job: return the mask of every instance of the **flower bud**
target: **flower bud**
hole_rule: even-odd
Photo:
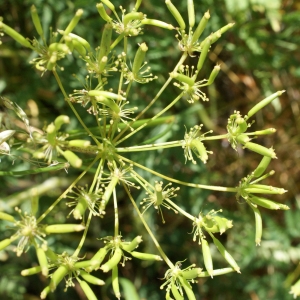
[[[112,20],[112,18],[110,18],[108,14],[107,14],[105,9],[102,3],[98,3],[97,5],[96,3],[96,7],[98,11],[98,12],[104,21],[108,22],[109,24]]]
[[[66,44],[58,43],[53,43],[49,45],[48,49],[50,53],[57,52],[62,52],[66,54],[70,51]]]
[[[84,226],[80,224],[58,224],[54,225],[49,225],[44,228],[46,234],[59,233],[64,233],[77,232],[81,231],[85,229],[85,226]]]
[[[184,21],[180,13],[177,9],[172,3],[171,0],[166,0],[165,2],[167,6],[167,7],[177,22],[181,30],[184,30],[186,26]]]

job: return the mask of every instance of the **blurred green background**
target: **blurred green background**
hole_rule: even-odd
[[[234,227],[219,238],[241,266],[242,274],[231,274],[211,279],[201,279],[193,287],[199,299],[227,300],[236,299],[246,300],[271,299],[278,300],[293,299],[288,291],[300,258],[300,195],[299,191],[300,167],[300,122],[299,118],[300,80],[300,2],[295,0],[195,0],[196,17],[198,21],[208,9],[212,15],[203,37],[230,22],[236,22],[235,26],[213,45],[200,77],[207,78],[216,63],[221,63],[221,71],[214,84],[206,90],[211,102],[191,105],[183,100],[168,113],[176,116],[176,121],[159,142],[182,139],[185,129],[200,123],[204,124],[203,131],[213,129],[215,133],[222,134],[226,132],[227,117],[236,109],[244,114],[260,100],[278,90],[287,90],[281,97],[256,115],[253,130],[274,127],[278,130],[275,135],[259,138],[259,142],[268,147],[274,146],[278,159],[272,161],[269,170],[273,169],[277,172],[265,183],[287,189],[288,193],[273,199],[291,206],[291,210],[283,212],[262,210],[264,225],[263,240],[260,247],[256,247],[254,241],[254,217],[248,206],[237,202],[233,194],[182,188],[176,202],[192,214],[222,208],[225,216],[233,221]],[[33,55],[6,36],[1,38],[3,43],[0,48],[0,93],[19,104],[30,117],[31,124],[40,128],[53,121],[56,116],[63,113],[72,116],[49,71],[42,77],[28,62]],[[214,150],[206,166],[184,163],[183,149],[134,154],[130,158],[168,176],[196,183],[230,186],[236,186],[241,178],[253,171],[259,162],[260,156],[241,149],[238,153],[232,150],[226,140],[207,144],[208,150]],[[45,28],[50,27],[63,29],[79,7],[86,12],[74,32],[85,37],[94,48],[99,45],[103,23],[95,7],[96,1],[81,0],[75,1],[38,0],[32,1],[10,0],[0,0],[0,13],[6,23],[30,39],[36,35],[30,17],[30,7],[33,3],[38,10]],[[154,74],[158,76],[157,81],[147,85],[135,85],[131,101],[141,109],[149,102],[165,81],[180,55],[174,32],[148,26],[144,29],[144,35],[131,39],[130,46],[133,59],[138,43],[145,41],[149,47],[147,58]],[[203,266],[201,250],[197,243],[192,242],[191,223],[171,212],[163,212],[167,223],[163,225],[156,212],[148,210],[146,217],[165,251],[173,262],[186,259],[185,267],[191,262]],[[22,269],[31,267],[36,258],[34,252],[29,250],[22,258],[17,258],[12,251],[1,251],[0,256],[0,299],[38,299],[41,291],[48,283],[42,276],[23,277],[19,275]],[[159,287],[166,270],[163,264],[145,264],[131,260],[120,271],[120,276],[130,279],[134,284],[141,299],[154,300],[165,298]],[[121,227],[123,238],[130,238],[142,233],[144,242],[140,247],[146,252],[155,252],[155,248],[121,191],[119,197],[122,201]],[[49,177],[48,173],[43,175],[15,178],[9,177],[1,178],[0,199],[42,183]],[[83,252],[88,257],[103,244],[95,239],[112,234],[113,212],[108,210],[107,217],[100,222],[95,220]],[[80,79],[86,76],[80,60],[69,57],[62,63],[66,70],[60,73],[68,93],[81,85],[70,74],[76,74]],[[158,18],[175,25],[174,20],[162,0],[144,0],[140,9],[150,18]],[[49,243],[59,252],[72,248],[78,241],[78,237],[53,238]],[[62,286],[48,299],[85,299],[77,286],[64,294]],[[164,94],[147,117],[158,111],[179,93],[173,85]],[[65,186],[63,182],[40,198],[41,211],[58,196]],[[29,168],[30,164],[17,159],[12,165],[12,160],[2,158],[0,170]],[[168,125],[157,129],[150,128],[131,140],[136,145],[166,129]],[[63,202],[48,221],[64,222],[68,213]],[[114,299],[110,285],[105,289],[95,289],[100,299]],[[187,21],[186,1],[173,0],[173,1]],[[215,267],[220,268],[227,266],[216,250],[213,254]],[[129,10],[135,3],[131,1],[112,1],[116,7],[120,5]],[[0,234],[0,240],[8,236],[7,229],[3,224]],[[14,116],[5,114],[3,118],[13,126]],[[82,111],[86,123],[94,126],[89,115]],[[138,202],[144,197],[143,193],[133,192]],[[74,118],[68,129],[80,127]],[[144,177],[152,182],[159,179],[144,173]],[[191,65],[197,61],[197,57],[187,59]],[[68,176],[63,172],[50,176]],[[72,171],[67,178],[74,178]],[[107,276],[99,273],[104,280]],[[30,200],[25,198],[23,205]],[[89,180],[88,176],[82,184]]]

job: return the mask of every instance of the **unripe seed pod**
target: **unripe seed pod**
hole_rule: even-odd
[[[92,262],[95,262],[94,266],[89,266],[91,267],[86,268],[86,271],[90,272],[95,269],[99,267],[106,255],[108,250],[106,249],[108,248],[104,247],[100,249],[97,252],[91,259]]]
[[[269,96],[261,101],[257,104],[251,109],[250,110],[247,114],[248,118],[250,118],[252,116],[264,107],[270,103],[279,96],[283,94],[286,91],[284,90],[280,91],[279,91]]]
[[[236,140],[240,143],[244,145],[250,141],[250,139],[248,135],[246,134],[239,134],[236,138]]]
[[[80,276],[86,281],[92,284],[97,285],[104,285],[105,283],[104,281],[82,270],[80,270]]]
[[[58,43],[53,43],[49,45],[48,49],[50,53],[56,52],[60,51],[66,53],[66,55],[70,51],[67,45],[66,44]]]
[[[32,46],[29,41],[16,31],[7,25],[0,21],[0,30],[1,30],[5,33],[10,36],[19,43],[24,46],[32,49]]]
[[[171,290],[173,295],[175,299],[176,300],[184,300],[184,298],[180,293],[178,290],[177,286],[176,286],[175,282],[172,282],[171,286]]]
[[[140,22],[144,25],[151,25],[165,29],[171,30],[176,29],[173,26],[173,25],[167,23],[159,20],[153,19],[146,19],[148,18],[144,19]]]
[[[57,53],[55,52],[53,52],[48,62],[46,67],[47,69],[47,70],[51,71],[55,68],[57,60]]]
[[[177,22],[181,30],[184,30],[186,26],[184,21],[180,13],[177,9],[172,3],[171,0],[166,0],[165,2],[167,6],[167,7]]]
[[[104,193],[102,197],[102,200],[106,202],[105,203],[104,207],[105,207],[109,200],[113,191],[113,190],[117,184],[118,182],[118,178],[114,176],[113,176],[110,182],[106,188]]]
[[[243,133],[248,129],[248,125],[245,120],[244,118],[240,117],[236,119],[236,123],[238,124],[238,128],[236,132],[239,133]]]
[[[137,77],[139,71],[144,61],[147,50],[148,52],[148,48],[146,44],[147,43],[144,43],[140,44],[135,56],[132,68],[132,70],[134,77]]]
[[[67,150],[62,153],[65,158],[70,164],[72,166],[75,168],[80,168],[82,165],[82,161],[76,154],[69,150]]]
[[[132,12],[131,12],[125,15],[123,19],[124,27],[126,27],[129,22],[133,20],[142,20],[144,18],[144,14],[140,12],[136,12],[134,11]]]
[[[189,21],[189,26],[190,28],[194,27],[195,23],[195,15],[194,4],[194,0],[187,0],[188,15]]]
[[[57,117],[54,122],[55,130],[55,131],[59,131],[59,130],[63,124],[69,124],[70,122],[70,118],[66,115],[61,115]]]
[[[27,269],[22,270],[21,273],[22,276],[27,276],[36,274],[40,272],[41,272],[41,266],[37,266]]]
[[[56,129],[54,124],[52,123],[48,125],[46,129],[47,135],[47,139],[50,145],[51,144],[53,146],[57,145],[56,144]]]
[[[109,7],[113,12],[115,9],[115,8],[113,4],[108,0],[101,0],[107,7],[108,5],[108,9]]]
[[[12,240],[10,238],[6,238],[8,239],[5,239],[1,241],[0,242],[0,251],[2,250],[11,244]]]
[[[210,36],[205,39],[202,47],[201,48],[201,53],[198,62],[197,66],[197,70],[200,71],[202,68],[208,52],[211,44],[211,36]]]
[[[107,64],[108,58],[107,56],[103,56],[98,65],[98,69],[99,73],[102,73],[104,71]]]
[[[130,252],[137,248],[142,241],[142,236],[138,236],[136,237],[128,244],[123,244],[122,242],[122,249],[128,252]]]
[[[121,259],[123,254],[122,250],[118,247],[116,247],[113,256],[104,264],[100,267],[101,270],[106,273],[119,263]]]
[[[198,277],[202,270],[201,268],[191,268],[193,269],[183,271],[182,274],[183,277],[188,280],[194,279]]]
[[[248,142],[244,144],[244,148],[247,148],[252,151],[260,154],[264,156],[267,156],[273,158],[277,158],[275,152],[273,148],[267,148],[258,144],[250,142]]]
[[[170,76],[175,79],[181,82],[188,84],[189,86],[193,86],[195,83],[195,78],[192,78],[183,74],[175,72],[171,72],[173,73],[170,73]]]
[[[126,98],[118,94],[107,91],[97,90],[90,90],[88,93],[89,96],[103,96],[103,97],[112,99],[120,101],[122,100],[126,100]]]
[[[96,262],[91,260],[83,260],[85,261],[81,261],[74,263],[74,269],[79,269],[83,268],[86,269],[90,267],[94,267],[96,264]]]
[[[192,44],[194,44],[199,38],[203,32],[210,17],[209,11],[207,11],[202,18],[196,29],[193,34],[192,39]]]
[[[80,55],[84,58],[86,55],[86,49],[78,40],[74,39],[72,39],[72,44],[74,48],[79,54]]]
[[[204,264],[208,273],[213,277],[212,273],[213,271],[213,263],[211,254],[210,250],[209,245],[206,239],[202,238],[201,237],[202,250],[204,262]]]
[[[54,225],[49,225],[44,228],[46,234],[59,233],[64,233],[77,232],[81,231],[85,229],[85,226],[84,226],[80,224],[58,224]]]
[[[238,265],[234,259],[231,255],[217,238],[215,238],[211,233],[211,236],[215,245],[219,251],[220,253],[234,270],[238,273],[241,273]]]
[[[119,299],[121,298],[120,288],[119,288],[118,271],[118,267],[116,266],[115,265],[112,269],[112,285],[114,293],[116,298]]]
[[[88,282],[86,282],[82,280],[78,280],[79,283],[82,289],[88,300],[96,300],[98,299],[90,287],[87,283]]]
[[[184,289],[187,296],[188,300],[196,300],[196,298],[188,281],[184,278],[180,276],[179,279],[181,284]]]
[[[74,16],[67,27],[64,31],[64,34],[67,35],[72,32],[72,31],[75,27],[80,19],[83,13],[83,10],[82,9],[78,9]]]
[[[85,148],[90,146],[90,141],[84,140],[70,140],[72,141],[68,141],[68,146],[81,148]]]
[[[84,214],[88,206],[88,205],[85,199],[83,198],[85,197],[80,197],[76,206],[73,212],[73,215],[75,219],[82,219],[82,217]]]
[[[251,133],[251,134],[256,135],[265,135],[272,134],[276,132],[276,129],[274,128],[268,128],[268,129],[257,131]]]
[[[40,295],[41,300],[42,299],[46,299],[47,296],[50,292],[50,286],[48,286],[44,288]]]
[[[220,269],[217,269],[213,270],[213,276],[217,276],[222,275],[233,272],[234,271],[236,271],[232,268],[224,268]],[[200,273],[198,277],[210,277],[210,273],[209,275],[207,271],[206,271],[204,271]]]
[[[36,8],[33,4],[31,7],[31,14],[32,20],[34,24],[35,28],[37,32],[40,36],[41,37],[43,38],[43,31],[39,16],[38,15]]]
[[[53,274],[49,285],[52,292],[56,289],[57,286],[62,280],[69,272],[69,269],[64,265],[62,265],[57,268],[57,269]]]
[[[206,84],[209,85],[213,83],[218,74],[220,70],[220,65],[216,65],[212,71],[208,80]]]
[[[109,24],[112,20],[112,18],[110,18],[108,14],[107,14],[105,9],[102,3],[98,3],[97,5],[96,3],[96,7],[98,11],[98,12],[104,21],[108,22]]]
[[[110,51],[111,40],[112,34],[112,28],[113,28],[111,23],[107,23],[104,27],[104,28],[101,39],[100,48],[97,59],[99,63],[103,57],[108,55]]]
[[[199,158],[200,158],[203,163],[206,164],[207,160],[208,160],[208,156],[207,151],[204,145],[200,140],[196,138],[195,140],[194,138],[190,144],[191,148],[197,156]]]
[[[268,186],[263,186],[263,188],[257,187],[252,187],[252,185],[248,188],[243,189],[249,194],[261,193],[262,194],[282,194],[286,192],[287,191],[281,188],[279,188]],[[258,186],[260,186],[259,184]]]
[[[282,204],[278,203],[262,197],[257,197],[253,195],[251,195],[248,199],[253,203],[260,206],[267,208],[267,209],[276,210],[282,209],[285,210],[289,209],[288,206],[284,205],[282,207]]]
[[[16,221],[13,216],[10,215],[6,213],[2,212],[0,212],[0,219],[11,222],[15,222]]]
[[[45,252],[41,247],[37,247],[36,250],[37,256],[41,270],[42,274],[46,277],[48,276],[48,263],[47,258]]]
[[[53,263],[57,261],[58,257],[52,250],[48,247],[46,251],[45,252],[47,256],[48,259]]]
[[[255,240],[256,246],[259,246],[261,241],[262,233],[262,219],[261,214],[258,208],[251,204],[249,204],[253,211],[255,216],[255,224],[256,228],[255,233]]]
[[[88,41],[81,37],[73,33],[69,33],[69,35],[67,35],[73,39],[71,40],[75,40],[77,41],[88,51],[90,51],[90,47],[91,48],[89,43],[88,42]]]
[[[151,260],[162,261],[162,258],[158,255],[146,253],[139,252],[133,251],[129,253],[131,254],[131,255],[136,258],[142,260]]]
[[[72,53],[74,49],[74,44],[72,42],[72,38],[69,36],[64,36],[64,39],[65,43],[67,46],[70,52]],[[63,31],[58,30],[59,33],[63,34]]]

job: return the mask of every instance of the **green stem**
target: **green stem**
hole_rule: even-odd
[[[166,107],[162,110],[161,109],[160,113],[159,113],[149,120],[150,121],[142,125],[138,128],[133,131],[124,137],[120,140],[115,143],[115,145],[117,145],[123,141],[127,139],[131,136],[135,134],[139,131],[145,127],[154,120],[156,119],[168,110],[174,105],[182,98],[183,92],[182,92]]]
[[[166,148],[181,147],[184,141],[173,141],[171,142],[159,143],[155,144],[151,144],[138,146],[126,147],[120,148],[116,148],[116,151],[120,153],[125,152],[130,152],[147,151],[156,150]]]
[[[117,154],[118,158],[129,163],[134,165],[155,175],[162,178],[175,183],[191,187],[200,188],[210,190],[228,192],[235,192],[235,194],[238,190],[238,188],[229,187],[215,186],[199,184],[189,183],[190,182],[185,182],[175,179],[169,177],[157,172],[150,169],[131,160]]]
[[[88,135],[92,137],[96,144],[100,146],[100,143],[93,135],[82,120],[78,113],[77,112],[73,105],[70,101],[69,98],[66,93],[63,86],[61,81],[56,71],[54,70],[53,69],[53,73],[57,82],[64,97],[67,102],[78,120],[81,124],[88,134]]]
[[[122,182],[126,192],[132,203],[144,226],[148,233],[152,239],[161,256],[167,264],[171,270],[172,269],[175,267],[171,261],[169,259],[160,246],[159,243],[152,232],[140,211],[135,202],[135,201],[131,195],[131,194],[126,185]]]
[[[172,201],[169,199],[165,199],[166,203],[167,202],[178,211],[189,219],[193,221],[195,220],[195,217],[185,211],[178,206]]]
[[[116,189],[114,187],[113,194],[114,208],[115,222],[114,235],[116,238],[119,234],[119,224],[118,209],[116,193]]]

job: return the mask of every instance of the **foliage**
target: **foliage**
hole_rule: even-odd
[[[269,95],[270,85],[266,83],[267,76],[261,76],[267,97],[256,104],[251,104],[245,115],[233,110],[221,134],[215,124],[217,109],[210,118],[205,88],[213,89],[220,69],[219,64],[209,70],[206,58],[215,54],[214,44],[231,26],[212,22],[213,34],[207,32],[209,12],[195,18],[192,1],[187,1],[188,23],[170,0],[166,4],[170,14],[177,22],[175,26],[158,20],[162,10],[159,5],[156,12],[145,3],[143,9],[149,8],[153,15],[140,13],[140,0],[120,13],[116,4],[103,0],[96,8],[106,23],[101,34],[87,32],[86,28],[100,27],[91,5],[85,9],[86,19],[81,26],[82,9],[72,17],[64,2],[57,5],[49,1],[42,13],[42,26],[35,7],[30,8],[32,20],[39,37],[29,41],[8,26],[5,18],[0,24],[1,30],[28,50],[17,50],[20,56],[30,55],[30,61],[37,71],[25,71],[32,85],[25,85],[12,94],[9,85],[7,96],[2,98],[6,113],[2,115],[1,144],[4,181],[8,188],[20,182],[19,176],[30,178],[12,194],[1,199],[1,213],[3,236],[0,249],[14,249],[18,256],[26,257],[21,275],[25,276],[40,273],[45,286],[40,297],[51,296],[51,291],[60,294],[63,279],[81,295],[80,287],[89,299],[94,299],[101,292],[96,288],[92,290],[88,283],[98,285],[109,284],[110,276],[114,295],[120,298],[120,284],[126,296],[133,287],[123,276],[134,282],[140,297],[157,299],[163,292],[153,292],[160,286],[165,289],[166,297],[194,299],[198,293],[207,295],[219,290],[211,288],[219,283],[216,275],[242,270],[257,255],[280,252],[280,245],[264,244],[255,251],[253,240],[259,245],[262,233],[261,207],[277,210],[289,208],[285,205],[271,200],[273,194],[284,194],[286,190],[272,187],[267,181],[274,171],[266,172],[268,165],[276,156],[268,135],[276,131],[271,127],[253,125],[253,118],[259,116],[262,108],[271,103],[277,103],[282,91]],[[226,166],[232,158],[229,151],[219,155],[217,140],[230,144],[239,154],[250,150],[262,156],[261,162],[254,155],[256,164],[243,169],[233,187],[220,186],[221,178],[231,170]],[[245,203],[238,210],[220,201],[205,202],[209,194],[206,190],[236,193],[237,203]],[[264,237],[279,235],[282,229],[262,212],[267,226]],[[257,42],[244,27],[243,39],[255,55],[262,55]],[[68,11],[59,18],[52,28],[66,28],[49,34],[47,30],[53,18],[53,11]],[[25,95],[33,88],[35,97],[44,99],[38,106],[32,99],[26,111]],[[209,173],[205,165],[213,161],[212,166],[218,162],[218,156],[228,158],[215,172]],[[262,276],[243,285],[245,292],[258,289]],[[277,15],[268,13],[273,29],[278,30]],[[136,259],[145,261],[134,278],[130,271],[137,268]],[[156,61],[157,57],[166,59],[165,70]],[[222,45],[238,53],[231,42]],[[197,282],[199,291],[192,291],[191,283]],[[259,290],[259,297],[270,298],[263,290]],[[45,87],[51,91],[47,99],[46,92],[37,93]],[[270,257],[268,264],[274,267],[278,262]],[[174,53],[175,48],[182,51],[179,60]],[[290,242],[285,235],[281,235],[287,248]],[[177,47],[171,38],[177,30]],[[166,37],[165,42],[157,43],[157,36]],[[281,274],[274,274],[274,280],[284,280]],[[250,267],[261,268],[261,259]],[[250,71],[251,62],[240,66]],[[252,237],[243,243],[240,238],[244,235]],[[211,287],[206,278],[214,277]],[[193,240],[202,246],[191,247]],[[198,79],[206,72],[208,79]],[[260,136],[258,144],[251,139]],[[243,161],[234,156],[239,166]],[[233,282],[240,281],[243,275],[231,275],[240,277]],[[139,277],[148,283],[136,282]],[[152,262],[164,260],[165,265]],[[171,248],[181,246],[176,253]],[[288,223],[295,217],[290,213]],[[212,136],[212,128],[219,133]],[[255,232],[251,212],[255,218]],[[154,279],[164,277],[165,282]],[[168,234],[176,229],[176,235]],[[198,257],[202,250],[203,260]],[[125,268],[119,268],[119,261]],[[14,227],[4,228],[13,223]],[[197,115],[201,117],[200,125]]]

